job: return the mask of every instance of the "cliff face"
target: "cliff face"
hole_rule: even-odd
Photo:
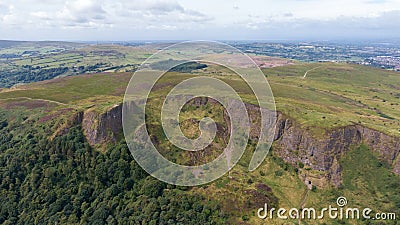
[[[363,143],[370,147],[372,151],[377,153],[382,161],[384,161],[393,166],[393,172],[400,175],[400,162],[399,158],[400,146],[400,138],[392,137],[372,129],[357,125],[348,126],[326,131],[322,138],[318,138],[314,136],[290,119],[279,113],[275,138],[274,151],[278,156],[293,164],[297,164],[299,161],[315,170],[326,172],[326,179],[332,184],[337,187],[341,185],[341,166],[337,163],[346,152]]]
[[[296,165],[300,162],[314,170],[320,171],[325,175],[324,179],[331,184],[337,187],[341,186],[341,167],[339,163],[341,158],[346,152],[363,143],[370,147],[371,150],[377,153],[382,161],[384,161],[393,166],[393,172],[400,175],[400,139],[382,133],[359,125],[354,125],[328,130],[321,136],[317,137],[283,114],[278,112],[274,141],[274,154],[275,154],[291,164]],[[80,115],[82,127],[88,141],[92,146],[110,141],[115,141],[117,137],[122,131],[122,104],[118,104],[101,114],[93,110],[89,110]],[[248,111],[252,122],[250,138],[257,139],[259,135],[259,115],[258,108],[253,105],[246,105]],[[216,104],[215,102],[200,99],[193,102],[194,105],[211,104]]]
[[[81,121],[82,128],[87,139],[90,145],[95,145],[103,143],[107,141],[115,141],[118,135],[122,133],[122,104],[118,105],[115,105],[104,113],[100,113],[93,110],[89,110],[83,113],[82,122]]]

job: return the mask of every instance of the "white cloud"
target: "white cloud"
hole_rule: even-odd
[[[8,5],[7,5],[4,3],[0,1],[0,16],[2,16],[7,13],[8,13],[9,9]]]
[[[210,0],[197,1],[187,0],[39,0],[12,0],[13,7],[1,0],[0,1],[0,38],[35,39],[45,39],[49,36],[60,39],[77,36],[83,39],[106,38],[118,39],[128,36],[155,39],[171,38],[175,39],[202,38],[224,39],[247,38],[253,39],[276,37],[288,37],[324,35],[329,33],[344,34],[347,30],[349,35],[356,32],[368,35],[378,30],[382,37],[386,34],[394,35],[395,30],[400,28],[398,24],[400,12],[400,1],[390,0],[282,0],[278,1],[252,0],[214,1]]]
[[[46,11],[35,11],[30,13],[30,17],[31,16],[38,21],[39,26],[57,27],[66,28],[92,28],[107,27],[111,27],[111,23],[107,21],[107,17],[109,17],[101,4],[93,0],[75,0],[73,1],[67,1],[58,9]]]
[[[132,9],[149,11],[155,13],[166,13],[170,12],[179,11],[183,12],[184,8],[178,3],[174,1],[131,1],[129,5],[133,6],[133,8]]]
[[[16,14],[14,5],[6,5],[4,3],[2,7],[0,4],[0,8],[2,8],[1,21],[4,24],[14,26],[18,26],[22,23],[26,23],[26,21],[25,21],[17,15]]]
[[[76,0],[71,2],[69,1],[66,2],[61,12],[56,16],[64,26],[73,26],[71,27],[77,26],[88,27],[93,26],[97,27],[105,22],[106,16],[107,18],[106,12],[100,4],[93,0]]]
[[[151,26],[156,27],[159,25],[163,27],[162,25],[170,26],[172,25],[177,26],[176,22],[177,23],[187,23],[196,22],[200,23],[205,22],[211,20],[211,17],[197,11],[185,8],[176,1],[160,0],[156,1],[128,1],[124,3],[119,5],[118,10],[114,12],[114,15],[119,15],[123,17],[123,19],[135,17],[137,19],[141,19],[141,23],[147,24],[152,23]]]
[[[182,7],[178,2],[166,0],[136,1],[120,1],[116,3],[111,0],[96,1],[92,0],[77,0],[65,2],[61,9],[56,10],[53,12],[35,11],[29,14],[34,18],[41,21],[39,24],[55,27],[60,26],[64,28],[104,28],[118,26],[125,26],[131,28],[147,28],[165,30],[171,30],[181,28],[194,23],[203,23],[211,20],[211,18],[200,12]]]
[[[259,18],[250,17],[249,19],[242,22],[248,29],[256,30],[260,33],[265,33],[270,34],[268,38],[277,38],[300,39],[305,38],[322,39],[355,38],[353,39],[384,38],[400,38],[400,23],[396,22],[400,20],[400,10],[393,10],[395,11],[382,12],[375,16],[358,17],[342,16],[332,19],[321,20],[306,18],[287,17],[290,19],[285,20],[273,17],[263,20]]]

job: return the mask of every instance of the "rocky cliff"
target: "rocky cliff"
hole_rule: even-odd
[[[400,162],[399,158],[400,146],[400,139],[387,135],[375,130],[358,125],[352,125],[325,131],[322,138],[317,138],[308,131],[300,126],[294,121],[280,113],[278,117],[277,124],[274,148],[275,153],[286,161],[295,164],[301,162],[314,170],[323,171],[326,175],[326,179],[332,184],[337,187],[341,185],[341,168],[338,163],[341,157],[349,150],[362,144],[368,145],[372,151],[377,153],[382,161],[384,161],[393,166],[393,172],[400,175]]]
[[[81,124],[85,135],[90,145],[94,146],[95,145],[104,143],[108,141],[112,142],[116,140],[118,136],[122,133],[122,104],[118,104],[120,105],[115,105],[109,109],[102,113],[97,111],[93,109],[86,110],[83,114]]]
[[[338,128],[331,130],[326,130],[324,134],[317,136],[302,127],[293,120],[283,114],[278,112],[273,149],[275,155],[283,158],[285,161],[297,166],[300,161],[306,166],[316,171],[320,171],[324,176],[325,180],[338,188],[342,183],[341,174],[341,167],[339,163],[341,158],[346,152],[363,143],[370,147],[371,151],[376,152],[379,156],[381,160],[386,162],[393,167],[393,172],[400,175],[400,139],[360,125],[354,125]],[[92,146],[110,141],[115,141],[122,130],[122,104],[114,106],[103,113],[99,113],[94,110],[88,110],[80,116],[82,127],[88,141]],[[252,105],[246,105],[252,122],[252,127],[251,138],[256,139],[259,135],[259,121],[255,118],[260,115],[256,106]],[[198,100],[193,104],[216,104],[214,101]],[[307,181],[307,176],[303,178]]]

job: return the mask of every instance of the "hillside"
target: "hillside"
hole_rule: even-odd
[[[173,187],[151,179],[132,159],[121,135],[120,115],[122,98],[132,73],[111,72],[66,77],[5,89],[0,92],[2,148],[0,152],[0,168],[3,175],[1,200],[8,203],[2,205],[0,222],[11,224],[18,221],[17,217],[22,215],[20,222],[25,221],[82,223],[120,221],[126,215],[130,221],[145,221],[152,223],[170,222],[174,223],[193,224],[206,221],[256,224],[260,222],[255,213],[265,203],[281,207],[300,207],[304,205],[317,208],[333,204],[338,196],[346,196],[354,206],[370,207],[374,210],[399,213],[400,201],[398,190],[400,183],[399,139],[400,135],[400,74],[368,67],[349,64],[321,63],[307,64],[297,64],[262,69],[272,88],[279,114],[274,144],[269,157],[256,171],[249,173],[247,167],[253,147],[251,141],[246,153],[237,166],[227,175],[212,183],[200,187],[188,188]],[[230,72],[214,73],[218,68],[210,66],[189,73],[169,72],[159,83],[150,104],[155,115],[163,94],[182,79],[204,74],[222,79],[235,88],[246,102],[249,109],[254,109],[254,99],[246,86]],[[190,117],[201,118],[205,111],[217,117],[221,116],[216,105],[206,101],[182,115],[184,120]],[[179,151],[160,141],[159,145],[171,159],[186,163],[198,163],[197,155],[185,154],[180,158]],[[164,139],[159,133],[159,122],[151,120],[153,127],[150,131],[160,140]],[[205,155],[210,158],[222,147],[218,143]],[[185,123],[184,130],[195,136],[192,123]],[[76,187],[69,190],[65,189],[68,184]],[[205,217],[193,222],[192,217]],[[223,142],[226,137],[222,135],[218,141]],[[146,211],[141,216],[136,209]],[[167,207],[159,207],[168,201]],[[341,221],[352,224],[356,221]],[[175,217],[170,211],[175,209]]]

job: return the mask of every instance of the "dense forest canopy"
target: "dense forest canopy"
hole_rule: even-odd
[[[168,185],[149,176],[132,158],[125,142],[110,145],[105,153],[94,150],[88,144],[79,126],[71,128],[66,135],[57,137],[53,140],[48,139],[45,126],[34,127],[28,124],[21,126],[9,124],[4,116],[0,119],[0,171],[1,175],[0,190],[0,224],[52,224],[61,223],[74,224],[79,223],[88,224],[223,224],[226,219],[224,212],[220,211],[216,202],[210,201],[199,195],[190,193],[187,188],[177,187]]]

